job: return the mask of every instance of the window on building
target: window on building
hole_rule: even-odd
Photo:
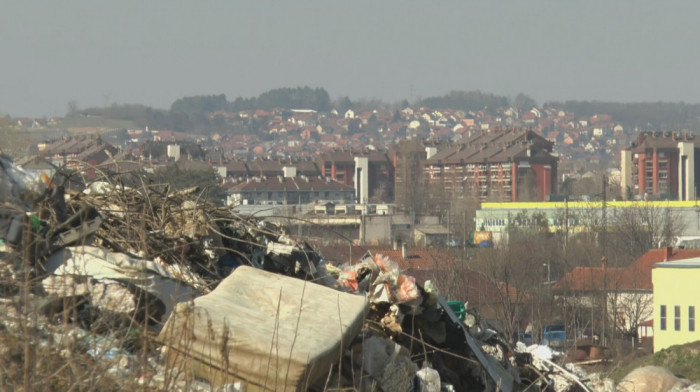
[[[660,329],[662,330],[666,330],[666,306],[664,305],[660,305],[660,317],[659,315]]]
[[[676,331],[680,331],[681,327],[681,310],[680,306],[674,306],[674,330]]]
[[[688,322],[689,322],[688,326],[688,330],[691,332],[695,331],[695,307],[693,306],[689,306],[688,309]]]

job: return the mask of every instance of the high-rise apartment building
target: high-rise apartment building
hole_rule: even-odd
[[[696,198],[698,184],[696,183],[695,172],[699,170],[700,161],[696,160],[700,147],[700,140],[696,140],[693,135],[655,132],[641,134],[633,145],[621,151],[621,194],[628,199],[649,199],[692,200]]]

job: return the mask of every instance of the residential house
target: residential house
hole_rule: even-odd
[[[43,157],[35,156],[26,156],[21,158],[14,161],[15,165],[21,168],[26,172],[37,178],[44,176],[51,179],[58,168],[47,159]]]
[[[444,246],[449,242],[450,230],[444,226],[439,224],[424,224],[422,225],[416,225],[414,231],[415,245],[419,247]]]
[[[534,114],[536,113],[529,112],[522,114],[521,118],[524,124],[529,125],[530,125],[534,124],[537,118],[538,117]]]
[[[596,334],[610,336],[609,330],[603,331],[607,318],[603,317],[603,303],[611,288],[619,287],[622,281],[624,268],[606,267],[604,259],[600,267],[576,267],[565,275],[551,287],[555,297],[572,317],[574,325],[567,325],[568,329],[578,334],[587,329],[592,330]],[[608,330],[613,327],[608,325]]]
[[[666,246],[666,248],[649,250],[628,266],[623,268],[599,267],[577,267],[568,273],[552,287],[554,294],[569,306],[581,309],[600,309],[603,296],[607,297],[608,320],[614,322],[608,326],[628,334],[636,334],[639,344],[650,348],[657,327],[651,328],[651,321],[655,311],[653,304],[655,302],[652,278],[652,270],[660,263],[676,262],[700,257],[700,249],[674,249]],[[591,310],[582,311],[581,326],[591,322],[586,319]],[[598,326],[602,326],[602,320],[597,315],[593,321]]]
[[[573,138],[569,135],[565,134],[563,139],[562,141],[562,145],[566,146],[570,146],[574,144],[575,140],[574,138]]]
[[[94,167],[112,159],[118,153],[118,149],[105,141],[99,137],[89,136],[90,137],[68,137],[43,144],[39,152],[39,157],[45,157],[52,164],[56,166],[66,165],[70,168],[77,170],[85,171],[90,179],[94,176]]]
[[[275,177],[265,178],[255,177],[239,182],[235,181],[224,185],[229,195],[228,200],[228,205],[288,205],[305,204],[316,202],[351,203],[354,199],[354,188],[336,181],[316,177],[298,176],[292,176],[286,177],[281,175]]]
[[[657,352],[675,345],[683,344],[700,340],[700,332],[696,323],[696,311],[700,309],[700,287],[698,283],[700,279],[700,257],[695,258],[663,262],[654,264],[652,272],[653,290],[654,299],[653,303],[654,351]]]

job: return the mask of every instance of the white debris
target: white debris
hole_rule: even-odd
[[[652,392],[678,390],[684,390],[689,384],[688,380],[681,379],[672,374],[668,369],[656,366],[646,366],[636,369],[631,372],[622,380],[618,386],[618,392]]]

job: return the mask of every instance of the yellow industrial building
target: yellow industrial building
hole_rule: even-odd
[[[654,312],[654,351],[656,352],[674,345],[689,343],[700,339],[700,333],[696,324],[696,309],[700,310],[700,257],[675,261],[668,261],[655,264],[652,272]]]

